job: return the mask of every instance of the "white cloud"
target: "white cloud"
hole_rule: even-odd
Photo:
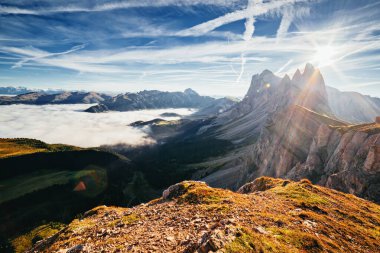
[[[293,61],[293,59],[291,59],[289,60],[275,72],[277,75],[282,73],[282,71],[284,71]]]
[[[146,135],[146,133],[141,130],[127,126],[131,123],[138,120],[149,120],[160,117],[160,114],[166,112],[174,112],[184,116],[192,112],[187,109],[172,109],[146,110],[127,112],[112,112],[96,114],[81,112],[91,105],[80,105],[45,105],[41,106],[27,105],[18,105],[0,106],[0,138],[13,138],[17,137],[34,138],[50,143],[60,143],[74,145],[82,147],[93,147],[108,144],[110,145],[119,143],[123,143],[131,145],[138,145],[155,142]]]
[[[63,52],[53,53],[47,53],[43,51],[37,49],[36,51],[32,46],[30,50],[21,49],[21,50],[17,48],[5,48],[8,52],[12,52],[24,54],[28,55],[32,55],[34,54],[36,56],[24,58],[13,65],[12,68],[17,68],[22,67],[23,64],[29,61],[35,61],[39,59],[68,54],[75,52],[75,51],[83,49],[86,46],[84,44],[75,46],[68,50]]]
[[[262,0],[249,0],[247,8],[228,13],[224,15],[214,19],[205,22],[179,32],[181,34],[189,36],[194,35],[202,35],[214,30],[217,28],[230,23],[244,19],[250,19],[254,17],[260,16],[269,12],[273,12],[281,7],[298,2],[309,2],[309,0],[272,0],[265,2],[260,1]]]
[[[277,38],[280,39],[284,37],[288,31],[289,28],[291,24],[295,18],[300,18],[304,16],[306,16],[310,14],[310,9],[307,7],[301,7],[295,8],[292,6],[287,6],[282,9],[282,19],[279,27],[277,31]]]
[[[243,37],[245,41],[249,41],[252,37],[254,33],[255,28],[254,25],[255,19],[252,17],[250,17],[246,19],[245,24],[245,31]]]
[[[105,3],[95,4],[91,7],[86,7],[79,5],[61,5],[56,7],[50,8],[41,8],[29,9],[3,5],[0,5],[0,13],[7,14],[17,14],[21,15],[25,14],[32,15],[45,15],[53,13],[63,13],[67,12],[71,13],[76,12],[95,12],[108,11],[120,9],[155,7],[177,6],[179,7],[186,6],[207,5],[227,7],[232,7],[238,5],[243,1],[239,0],[157,0],[153,1],[147,0],[130,0],[126,1],[121,1]]]

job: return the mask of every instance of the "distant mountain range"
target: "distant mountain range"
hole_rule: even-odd
[[[85,112],[97,113],[109,111],[129,111],[145,109],[183,108],[199,108],[197,116],[203,116],[207,117],[221,113],[229,109],[239,101],[237,99],[228,97],[216,99],[208,96],[201,96],[192,89],[187,89],[183,92],[165,92],[154,90],[131,93],[121,94],[113,97],[102,93],[90,92],[68,91],[63,91],[51,94],[44,91],[33,92],[29,92],[13,96],[0,96],[0,105],[21,104],[31,104],[35,105],[54,104],[90,104],[97,103],[97,105],[89,107]],[[23,88],[16,88],[17,92],[28,91]]]
[[[84,104],[98,103],[111,98],[110,96],[104,94],[92,92],[64,92],[51,94],[47,94],[44,92],[32,92],[14,96],[0,96],[0,105],[21,104],[32,104],[36,105],[51,104],[73,104],[86,103]]]
[[[131,93],[121,94],[104,101],[97,105],[91,107],[86,110],[86,112],[91,112],[95,113],[109,111],[129,111],[145,109],[179,108],[202,108],[212,106],[215,101],[214,98],[206,96],[201,96],[192,89],[187,89],[183,92],[166,92],[154,90],[146,90],[136,93]]]
[[[9,86],[7,87],[0,87],[0,94],[5,95],[18,95],[33,92],[39,92],[49,94],[53,94],[65,92],[63,90],[59,89],[49,89],[45,90],[39,89],[31,89],[24,87],[15,87]]]
[[[52,90],[33,90],[23,87],[0,87],[0,101],[0,105],[19,104],[66,104],[89,103],[99,103],[87,109],[86,112],[96,113],[110,111],[128,111],[146,109],[181,108],[203,108],[196,114],[206,116],[215,115],[226,111],[233,107],[238,100],[234,98],[226,97],[217,99],[206,96],[201,96],[192,89],[188,89],[183,92],[166,92],[154,90],[146,90],[135,93],[128,93],[112,96],[96,92]],[[300,94],[298,90],[303,89],[302,84],[311,78],[310,74],[314,73],[314,67],[308,63],[303,74],[298,69],[291,80],[287,75],[282,79],[274,75],[271,71],[265,70],[262,74],[253,76],[252,82],[265,76],[267,83],[263,83],[258,86],[251,86],[239,107],[236,107],[231,113],[245,113],[248,109],[252,113],[258,113],[259,107],[266,112],[274,111],[278,106],[282,106],[281,101],[277,101],[273,105],[263,104],[258,104],[257,99],[249,100],[248,97],[253,98],[258,98],[263,90],[268,89],[272,92],[274,88],[277,89],[276,94],[284,92],[297,101],[294,103],[309,108],[313,108],[316,112],[320,111],[330,116],[352,123],[367,123],[372,122],[374,118],[380,114],[380,98],[365,95],[355,92],[343,92],[329,86],[325,86],[323,78],[320,74],[312,79],[316,84],[323,83],[324,86],[312,85],[313,89],[312,93],[314,97],[310,98],[308,93],[304,93]],[[325,99],[318,104],[325,108],[315,108],[310,104],[317,103],[319,99]],[[1,95],[17,95],[12,97]],[[256,110],[250,110],[253,106]],[[249,104],[250,100],[254,104]],[[260,116],[255,119],[260,120]],[[319,92],[318,96],[314,95]],[[298,97],[294,97],[296,93]],[[265,87],[269,85],[272,87]]]

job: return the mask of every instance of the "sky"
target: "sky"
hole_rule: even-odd
[[[320,68],[327,85],[346,91],[357,91],[368,95],[380,97],[380,0],[221,0],[130,0],[126,1],[82,0],[0,0],[0,86],[23,86],[31,88],[85,90],[123,92],[150,89],[174,91],[192,88],[201,94],[219,96],[244,96],[249,86],[252,75],[268,69],[279,75],[291,74],[309,62]]]

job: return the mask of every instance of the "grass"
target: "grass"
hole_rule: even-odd
[[[12,245],[14,249],[15,253],[19,253],[24,252],[31,247],[34,243],[38,241],[49,237],[53,235],[62,229],[66,226],[65,224],[54,222],[52,222],[47,224],[39,226],[31,231],[12,240]]]
[[[328,125],[333,126],[341,126],[343,127],[347,125],[347,123],[343,121],[329,117],[330,116],[320,114],[307,108],[297,105],[296,105],[293,107],[305,113],[307,113],[311,115],[319,121]]]
[[[125,225],[128,225],[136,222],[140,220],[141,218],[135,214],[132,213],[132,214],[127,215],[122,217],[122,218],[111,221],[107,226],[113,227],[114,226],[121,223]]]
[[[373,135],[371,134],[376,134],[380,133],[380,124],[376,123],[371,123],[367,124],[363,124],[353,125],[334,127],[336,129],[340,132],[343,133],[345,133],[349,131],[356,131],[363,132]]]
[[[214,205],[221,204],[222,202],[227,200],[227,199],[223,193],[223,190],[209,187],[205,184],[195,184],[190,182],[190,183],[185,181],[183,184],[182,182],[183,188],[181,191],[184,193],[178,198],[178,203],[183,204],[200,204],[209,205],[213,204]]]
[[[67,232],[68,231],[71,233],[79,233],[83,231],[96,225],[96,221],[92,219],[74,219],[69,225],[67,228]]]
[[[283,187],[275,187],[270,191],[272,191],[278,195],[278,196],[291,199],[296,202],[300,204],[304,203],[310,205],[323,204],[327,203],[327,201],[324,197],[319,194],[313,192],[312,190],[314,186],[309,183],[309,182],[302,184],[292,182]]]
[[[303,250],[307,252],[315,253],[320,252],[324,252],[328,249],[327,245],[322,244],[320,240],[316,235],[312,235],[312,234],[290,229],[277,229],[276,233],[275,234],[277,239],[285,244],[288,244],[300,250]],[[328,250],[331,251],[331,249]]]
[[[79,148],[72,146],[60,144],[47,144],[41,141],[33,139],[21,138],[0,138],[0,158],[5,158],[15,156],[30,154],[40,152],[56,152],[60,151],[79,150]]]
[[[225,246],[225,252],[228,253],[253,253],[258,252],[262,253],[266,252],[271,253],[284,253],[289,252],[282,246],[278,243],[266,240],[265,236],[258,235],[249,230],[245,228],[241,228],[237,234],[235,239],[230,243]]]

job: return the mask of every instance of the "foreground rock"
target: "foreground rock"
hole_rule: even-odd
[[[29,252],[376,252],[380,245],[380,206],[357,197],[314,185],[305,179],[299,182],[286,181],[279,179],[261,178],[246,186],[237,193],[226,190],[211,188],[204,183],[192,181],[186,181],[170,187],[164,192],[162,198],[131,208],[122,208],[101,206],[85,213],[81,219],[74,220],[65,228],[51,237],[36,243]]]

